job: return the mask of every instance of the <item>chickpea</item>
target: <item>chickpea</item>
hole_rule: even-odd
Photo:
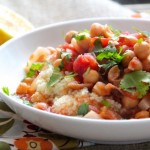
[[[17,94],[28,94],[30,90],[30,86],[28,85],[26,84],[28,83],[21,82],[17,88],[16,93]]]
[[[45,62],[47,58],[50,54],[50,52],[48,48],[40,47],[38,47],[30,56],[27,64],[29,64],[25,66],[24,70],[26,73],[29,72],[30,68],[32,64],[32,63],[37,62]]]
[[[41,62],[45,61],[47,56],[50,54],[50,50],[47,48],[42,47],[38,47],[30,57],[29,60],[32,62],[30,63],[35,62],[39,62],[37,61]],[[52,49],[54,49],[53,47]]]
[[[30,92],[31,94],[35,93],[36,89],[36,83],[39,78],[39,76],[37,76],[33,81],[30,87]]]
[[[104,37],[109,38],[113,37],[114,35],[114,33],[113,33],[108,25],[106,25],[105,24],[103,33]]]
[[[150,54],[146,59],[142,60],[143,70],[150,72]]]
[[[110,88],[108,89],[105,83],[99,81],[99,82],[96,83],[93,88],[92,91],[93,92],[100,96],[105,96],[110,95],[111,88],[110,90]]]
[[[60,63],[61,65],[62,59],[56,59],[53,64],[53,65],[55,68],[59,67]]]
[[[108,109],[108,108],[104,106],[104,107],[101,108],[101,110],[100,115],[102,119],[105,119],[116,120],[120,118],[118,114],[114,111],[110,109]]]
[[[97,82],[99,79],[99,73],[95,70],[91,69],[91,70],[88,71],[90,72],[85,72],[83,75],[83,79],[84,83],[93,83],[93,84]]]
[[[78,44],[77,43],[77,42],[74,37],[71,41],[71,43],[76,50],[77,51],[80,53],[82,51]]]
[[[39,102],[34,105],[32,106],[34,107],[41,110],[47,110],[48,109],[48,105],[46,103],[42,102]]]
[[[51,47],[49,47],[49,51],[50,53],[47,58],[46,61],[48,61],[52,63],[57,59],[60,58],[61,50],[62,49],[58,48],[55,49]]]
[[[128,65],[128,69],[132,71],[138,71],[143,69],[143,67],[142,63],[137,57],[133,57],[131,61],[130,61]]]
[[[115,66],[114,66],[109,70],[108,74],[108,78],[109,82],[114,83],[120,75],[120,70],[116,64]]]
[[[139,101],[137,99],[133,99],[129,97],[125,96],[122,98],[122,103],[124,107],[124,108],[128,109],[135,108],[133,107],[137,106]]]
[[[150,56],[150,44],[144,41],[140,43],[136,43],[134,46],[134,52],[137,57],[141,60],[145,59],[149,54]]]
[[[27,85],[31,85],[33,81],[33,78],[28,77],[24,79],[23,82],[27,84]]]
[[[104,26],[98,23],[93,23],[91,26],[90,33],[91,37],[95,37],[98,36],[103,35],[104,30]]]
[[[122,54],[127,53],[125,52],[129,50],[129,46],[125,45],[122,45],[122,47],[121,52],[119,48],[119,51],[117,48],[118,53]],[[117,42],[116,46],[118,44]]]
[[[144,96],[140,101],[138,105],[138,107],[142,110],[148,110],[150,107],[150,103],[149,98],[150,100],[150,95],[148,94]]]
[[[77,43],[80,48],[80,50],[81,48],[83,52],[84,50],[84,52],[88,50],[90,46],[91,38],[92,37],[86,36],[86,38],[82,40],[77,41]]]
[[[44,102],[46,98],[46,96],[38,92],[35,92],[31,97],[31,102]]]
[[[85,36],[87,37],[82,40],[77,41],[74,37],[71,41],[71,43],[75,48],[78,52],[82,54],[82,53],[87,52],[90,47],[91,37],[87,36]]]
[[[135,117],[136,119],[149,118],[149,112],[145,110],[143,110],[135,114]]]
[[[135,58],[135,55],[133,51],[131,50],[126,50],[124,54],[125,55],[123,59],[122,60],[122,65],[125,67],[127,67],[129,63],[132,59],[134,56]]]
[[[75,35],[79,32],[76,31],[70,31],[66,33],[65,37],[65,41],[70,44],[73,37]]]

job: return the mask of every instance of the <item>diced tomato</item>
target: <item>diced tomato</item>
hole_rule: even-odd
[[[75,49],[72,44],[65,43],[64,45],[60,45],[59,47],[65,49],[65,50],[68,49],[75,51]]]
[[[87,69],[90,65],[90,64],[89,60],[85,57],[83,56],[85,55],[79,55],[75,61],[74,60],[73,68],[74,72],[78,73],[81,77]]]
[[[91,39],[91,47],[95,48],[93,47],[95,47],[95,42],[100,42],[100,45],[101,43],[102,47],[106,47],[108,44],[110,39],[108,38],[103,38],[95,37]]]
[[[100,116],[104,119],[116,120],[120,119],[120,117],[115,111],[108,108],[104,106],[104,107],[101,108]]]
[[[135,37],[131,35],[122,35],[124,36],[120,36],[118,41],[119,45],[119,46],[126,45],[129,47],[133,47],[136,43],[138,39]]]
[[[67,61],[64,61],[64,66],[63,70],[65,71],[69,71],[72,72],[73,70],[73,61],[71,60]]]
[[[132,36],[136,37],[138,39],[142,38],[142,39],[146,37],[142,34],[140,33],[133,33]]]
[[[63,70],[66,71],[71,71],[72,73],[73,69],[73,63],[76,58],[78,55],[78,53],[73,46],[73,45],[67,43],[63,45],[58,46],[64,50],[66,51],[64,52],[68,52],[66,53],[70,54],[71,58],[68,60],[65,59],[63,60],[64,66]]]
[[[82,76],[86,71],[88,68],[89,67],[92,69],[97,70],[98,69],[98,65],[95,58],[90,54],[87,53],[83,55],[79,55],[76,60],[75,60],[73,64],[73,68],[74,72],[75,72],[80,76]]]
[[[124,96],[130,97],[131,99],[136,100],[138,99],[138,92],[133,93],[133,94],[127,91],[122,91]]]
[[[72,57],[74,57],[78,55],[78,53],[72,44],[71,44],[65,43],[67,44],[61,45],[58,47],[61,48],[65,50],[66,51],[71,51],[72,53]]]
[[[100,38],[102,45],[102,47],[104,47],[108,46],[109,40],[109,38]]]

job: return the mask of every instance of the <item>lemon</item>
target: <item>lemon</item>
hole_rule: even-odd
[[[28,21],[25,19],[20,15],[16,13],[8,8],[1,5],[0,6],[0,45],[7,41],[16,36],[18,36],[27,32],[33,29],[33,25]]]
[[[13,36],[8,33],[2,29],[0,29],[0,45],[4,43],[13,37]]]

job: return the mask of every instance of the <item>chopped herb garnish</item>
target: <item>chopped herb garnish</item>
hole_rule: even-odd
[[[26,77],[33,77],[36,73],[36,72],[41,70],[43,66],[43,63],[33,63],[31,66],[29,71],[26,75]]]
[[[87,114],[89,109],[89,104],[85,103],[84,103],[80,105],[78,109],[78,115],[82,115],[83,116]]]
[[[140,37],[137,41],[137,43],[142,43],[143,41],[142,37],[141,39]]]
[[[106,100],[102,100],[101,103],[103,105],[107,107],[111,107],[111,103],[110,102]]]
[[[47,86],[53,86],[60,81],[63,77],[63,75],[61,73],[59,68],[58,68],[54,69],[54,70],[52,74],[48,83],[47,82]]]
[[[27,100],[23,100],[23,102],[25,105],[32,106],[32,104]]]
[[[71,54],[68,53],[68,55],[67,53],[65,57],[67,62],[69,62],[69,61],[71,58]]]
[[[113,38],[114,40],[118,39],[121,33],[121,30],[118,30],[113,27],[114,26],[109,25],[110,30],[114,33],[114,37]]]
[[[134,71],[136,72],[132,72],[124,75],[124,76],[120,83],[120,88],[133,94],[136,92],[138,92],[138,98],[142,98],[145,94],[146,95],[149,89],[150,83],[150,73],[143,71]]]
[[[70,72],[70,73],[65,76],[65,77],[70,78],[74,77],[78,75],[77,73]]]
[[[85,30],[78,33],[79,34],[74,35],[74,38],[77,40],[75,41],[79,41],[84,40],[88,35],[89,37],[89,31],[87,30]]]
[[[80,34],[76,35],[75,39],[78,41],[84,40],[86,37],[86,35],[84,34]]]
[[[9,88],[7,87],[3,87],[2,89],[5,94],[9,96]]]
[[[118,63],[114,62],[116,61],[110,60],[105,63],[106,64],[99,65],[99,67],[104,69],[104,73],[102,74],[104,74],[112,67]]]
[[[109,59],[115,61],[116,63],[120,63],[122,60],[124,56],[117,52],[116,48],[114,47],[110,47],[110,45],[108,45],[108,46],[104,48],[99,50],[99,55],[97,56],[97,60],[101,60],[100,61],[104,59]]]
[[[94,47],[93,51],[96,53],[99,52],[100,49],[102,49],[102,44],[99,38],[97,39],[96,39],[94,43]]]
[[[60,70],[64,68],[64,59],[62,59],[60,65],[59,66]]]
[[[84,31],[80,31],[80,33],[88,33],[89,35],[90,31],[87,29],[82,30]]]
[[[92,68],[88,67],[84,74],[86,76],[88,74],[91,69]]]
[[[65,53],[61,53],[65,56],[64,57],[61,62],[59,66],[60,70],[64,68],[65,64],[64,65],[64,61],[69,62],[71,58],[71,54],[69,53],[63,52]]]
[[[138,29],[137,27],[133,26],[132,28],[139,33],[140,33],[146,37],[150,37],[150,34],[148,32],[144,31]]]
[[[33,77],[35,75],[36,71],[31,69],[30,69],[28,73],[27,72],[26,77]]]

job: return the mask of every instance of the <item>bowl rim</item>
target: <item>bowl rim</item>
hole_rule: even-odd
[[[3,102],[3,99],[8,99],[6,100],[12,101],[12,99],[15,104],[16,105],[30,111],[30,112],[34,112],[35,113],[44,115],[48,116],[50,115],[51,117],[61,119],[65,121],[69,119],[70,121],[79,122],[83,123],[83,122],[87,123],[91,122],[90,123],[96,124],[94,123],[99,124],[108,124],[108,123],[112,125],[134,125],[138,123],[139,124],[141,124],[150,123],[150,118],[138,119],[130,119],[114,120],[98,119],[93,119],[81,117],[75,116],[67,116],[60,114],[58,114],[50,112],[40,110],[31,106],[26,105],[16,100],[18,99],[13,96],[8,96],[0,90],[0,100],[2,95],[3,98],[2,99]]]
[[[55,23],[49,24],[35,28],[33,28],[33,30],[27,32],[21,35],[17,35],[19,36],[14,37],[6,42],[0,46],[0,52],[2,48],[2,47],[10,43],[15,40],[22,38],[26,36],[28,36],[37,32],[41,32],[42,30],[46,30],[46,29],[54,27],[61,26],[69,24],[72,24],[78,22],[78,23],[83,22],[98,21],[109,21],[107,20],[112,21],[127,21],[142,22],[150,22],[150,20],[147,18],[131,18],[123,17],[125,18],[119,17],[95,17],[91,18],[86,18],[74,19],[66,21],[57,22]]]
[[[13,100],[15,102],[15,106],[16,105],[26,108],[24,109],[29,109],[32,113],[33,111],[38,114],[41,113],[44,115],[51,115],[51,116],[59,119],[68,120],[79,122],[96,123],[106,124],[110,123],[113,125],[119,125],[126,124],[131,125],[135,124],[134,125],[138,123],[138,124],[142,123],[140,124],[150,123],[150,118],[138,119],[132,119],[114,120],[97,119],[93,119],[80,117],[67,116],[59,114],[51,113],[53,112],[42,111],[33,107],[25,105],[25,104],[17,102],[16,98],[11,96],[7,96],[2,90],[1,88],[0,91],[0,98],[3,97],[2,100],[3,102],[3,98],[9,100],[9,101]],[[95,18],[88,18],[71,20],[67,21],[64,21],[47,25],[40,27],[37,28],[22,35],[15,37],[7,42],[1,45],[0,48],[0,52],[2,52],[3,48],[4,48],[8,45],[21,38],[28,36],[37,32],[42,32],[42,30],[46,30],[46,29],[59,26],[76,23],[76,22],[80,23],[81,22],[105,21],[109,20],[110,21],[125,21],[142,22],[146,22],[150,23],[150,21],[149,19],[141,18],[129,18],[111,17],[99,17]]]

